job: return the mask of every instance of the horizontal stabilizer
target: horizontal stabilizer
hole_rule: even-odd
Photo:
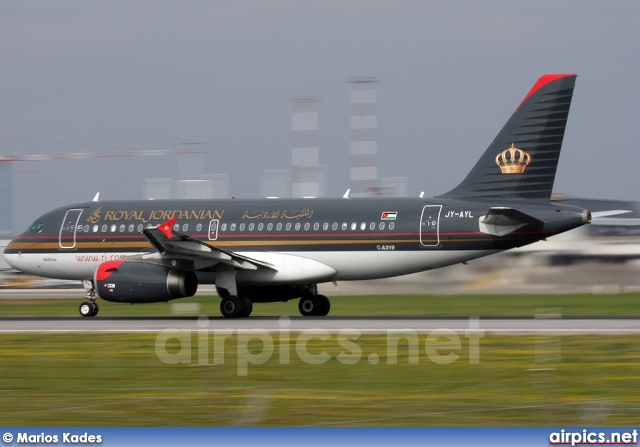
[[[592,217],[593,218],[598,219],[615,215],[624,214],[634,212],[631,210],[609,210],[607,211],[601,211],[593,212],[591,213]]]
[[[591,225],[610,226],[634,226],[632,227],[640,226],[640,218],[611,217],[612,216],[616,216],[622,214],[632,213],[634,211],[628,210],[609,210],[603,211],[592,212],[592,218]]]
[[[489,210],[487,214],[479,217],[479,228],[481,232],[500,237],[515,231],[527,225],[544,223],[543,221],[515,209],[506,207],[494,207]]]

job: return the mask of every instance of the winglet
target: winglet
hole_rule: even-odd
[[[175,217],[171,219],[159,225],[158,225],[157,229],[161,231],[167,238],[168,239],[170,239],[172,235],[172,228],[174,224],[177,220],[177,217]]]

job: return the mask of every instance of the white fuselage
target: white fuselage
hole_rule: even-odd
[[[451,250],[447,251],[382,251],[378,252],[364,251],[336,252],[244,252],[238,254],[275,265],[275,271],[263,270],[242,270],[237,272],[237,280],[241,283],[262,283],[266,281],[276,284],[284,284],[305,281],[324,282],[342,280],[364,280],[404,275],[451,265],[491,254],[498,250]],[[8,254],[4,256],[11,266],[26,273],[57,279],[82,280],[91,279],[100,264],[107,261],[122,260],[129,257],[132,253],[106,253],[97,252],[78,254],[71,253],[43,254]]]

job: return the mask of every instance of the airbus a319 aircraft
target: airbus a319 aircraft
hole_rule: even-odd
[[[92,317],[98,313],[97,296],[108,301],[127,303],[162,302],[195,295],[199,284],[214,284],[221,298],[220,309],[224,317],[248,317],[255,303],[285,301],[299,298],[299,312],[306,316],[326,316],[331,308],[328,298],[318,294],[318,283],[384,278],[429,270],[460,263],[538,241],[591,222],[589,210],[550,202],[551,195],[576,78],[576,74],[548,74],[538,80],[464,180],[455,189],[434,198],[345,198],[231,200],[93,201],[58,208],[43,215],[5,248],[7,263],[24,272],[46,277],[83,281],[88,295],[79,308],[81,316]]]

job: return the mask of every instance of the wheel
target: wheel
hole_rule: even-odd
[[[90,316],[95,316],[98,314],[99,308],[97,304],[98,303],[92,302],[90,303],[92,307],[92,312]]]
[[[84,302],[79,306],[79,310],[80,314],[84,317],[91,317],[95,316],[94,311],[94,306],[96,306],[91,304],[93,303],[88,302]],[[96,312],[97,314],[97,309]]]
[[[318,302],[319,306],[318,307],[318,313],[315,315],[321,316],[325,316],[329,313],[331,305],[329,300],[326,296],[322,295],[317,295],[316,298]]]
[[[299,312],[304,316],[312,316],[315,308],[315,304],[312,296],[308,297],[304,297],[300,298],[299,305]]]
[[[243,301],[239,297],[235,296],[229,296],[222,299],[220,306],[220,310],[223,316],[229,318],[235,318],[243,316],[245,309],[245,305]]]
[[[248,317],[251,315],[253,307],[253,303],[249,297],[243,295],[239,297],[244,305],[245,309],[242,315],[240,316],[244,317]]]
[[[299,302],[299,309],[300,313],[304,316],[326,316],[330,309],[330,303],[327,297],[322,295],[313,295],[307,296],[301,298]]]

